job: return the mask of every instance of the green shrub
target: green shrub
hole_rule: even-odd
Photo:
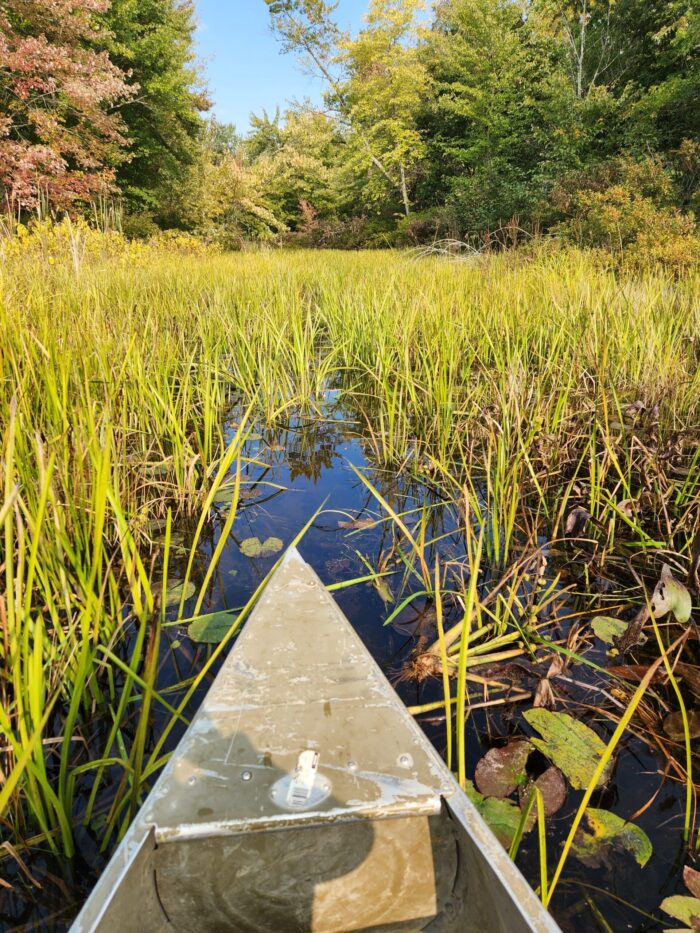
[[[151,214],[147,212],[136,212],[126,214],[122,220],[122,231],[125,236],[130,239],[141,239],[145,240],[159,233],[159,228],[156,224]]]
[[[649,157],[641,161],[623,157],[600,166],[593,172],[576,174],[562,181],[553,191],[552,204],[564,218],[552,228],[566,242],[580,246],[606,251],[634,264],[662,264],[681,269],[692,266],[697,260],[696,222],[692,214],[684,213],[672,204],[677,195],[673,176],[658,157]]]

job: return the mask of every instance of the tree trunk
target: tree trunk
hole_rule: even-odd
[[[408,195],[404,166],[402,164],[400,168],[401,184],[401,191],[405,215],[406,217],[410,217],[410,203]]]

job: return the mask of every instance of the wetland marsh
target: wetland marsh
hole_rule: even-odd
[[[700,565],[700,276],[607,270],[595,256],[561,249],[486,256],[463,262],[408,253],[262,252],[227,255],[131,245],[92,232],[76,243],[55,233],[6,255],[0,272],[1,460],[0,733],[0,921],[10,929],[65,929],[183,731],[282,550],[296,541],[563,929],[658,930],[679,925],[695,883],[699,654],[696,630]],[[577,733],[577,755],[562,747],[561,730]],[[509,780],[494,781],[494,762],[505,765]]]

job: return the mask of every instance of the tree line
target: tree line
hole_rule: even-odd
[[[193,51],[194,7],[185,0],[4,0],[0,20],[0,183],[6,200],[30,209],[44,199],[56,208],[85,203],[99,193],[120,193],[133,232],[146,232],[154,226],[184,228],[231,246],[251,238],[309,245],[356,246],[446,239],[509,242],[550,230],[583,244],[622,247],[632,244],[683,252],[694,235],[700,202],[700,0],[439,0],[431,8],[416,0],[370,0],[363,25],[354,35],[340,28],[334,5],[323,0],[267,0],[272,27],[284,52],[295,55],[325,83],[322,105],[299,101],[281,113],[253,115],[246,137],[204,115],[208,105]]]

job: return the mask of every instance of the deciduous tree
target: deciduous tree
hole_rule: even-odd
[[[129,73],[138,85],[138,92],[121,110],[131,142],[130,158],[121,163],[117,173],[117,181],[132,210],[146,210],[166,224],[178,224],[178,217],[171,215],[177,189],[184,181],[189,167],[197,161],[204,124],[201,113],[210,106],[198,72],[194,48],[195,12],[193,0],[113,0],[103,16],[110,36],[107,46],[112,62]]]
[[[126,73],[111,61],[106,51],[99,50],[106,40],[98,17],[107,11],[107,0],[5,0],[0,8],[0,192],[3,199],[13,210],[35,208],[42,198],[54,207],[64,208],[113,187],[115,166],[124,161],[128,138],[117,105],[128,100],[137,88],[129,85]]]

